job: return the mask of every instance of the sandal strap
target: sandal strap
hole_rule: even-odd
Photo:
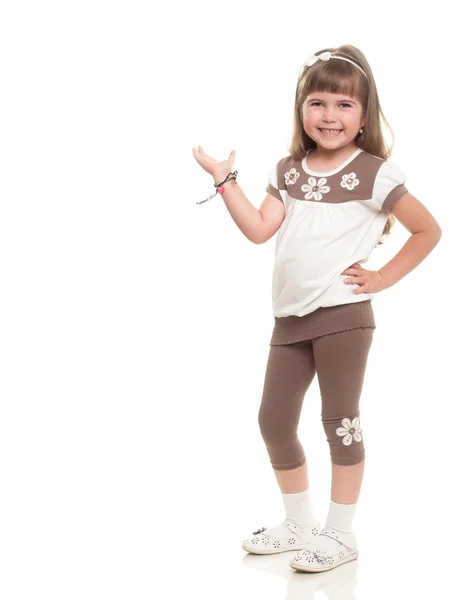
[[[292,520],[286,519],[284,523],[290,531],[300,539],[306,539],[310,534],[312,529],[316,529],[318,533],[320,529],[319,523],[314,524],[307,527],[303,529],[297,526]],[[263,536],[274,537],[267,533],[268,527],[263,527],[253,532],[253,535],[263,534]]]
[[[294,523],[291,520],[287,519],[284,521],[285,527],[286,525],[288,529],[295,534],[298,534],[299,530],[300,531],[302,530]]]
[[[324,535],[333,539],[340,542],[350,549],[353,550],[357,549],[357,545],[354,536],[343,532],[334,530],[330,526],[326,526],[320,531],[320,535]]]
[[[305,539],[309,536],[312,528],[316,527],[319,532],[319,528],[320,530],[319,523],[313,525],[303,529],[297,526],[292,520],[286,519],[284,523],[290,530],[294,534],[301,539]]]

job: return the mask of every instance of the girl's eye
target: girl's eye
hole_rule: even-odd
[[[321,102],[315,101],[316,102],[312,102],[311,105],[312,106],[316,104],[321,104]],[[351,106],[347,103],[341,103],[341,105],[349,106],[349,107]]]

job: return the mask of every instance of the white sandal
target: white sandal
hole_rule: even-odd
[[[303,529],[299,527],[289,519],[285,519],[284,523],[290,531],[290,534],[276,536],[265,533],[268,529],[264,527],[252,533],[254,537],[245,539],[242,544],[242,548],[248,552],[255,554],[272,554],[305,548],[308,545],[319,535],[320,525],[318,522]]]
[[[354,536],[341,532],[336,533],[331,527],[325,526],[319,535],[325,535],[341,543],[340,547],[333,551],[326,551],[311,548],[307,549],[303,549],[293,557],[290,566],[296,570],[310,572],[320,572],[332,569],[342,564],[355,560],[358,556],[357,544]]]

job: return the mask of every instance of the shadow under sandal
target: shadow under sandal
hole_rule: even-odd
[[[290,530],[290,534],[280,535],[271,535],[267,533],[267,528],[263,527],[257,531],[253,532],[253,537],[245,539],[242,544],[242,548],[248,552],[255,554],[274,554],[303,548],[317,539],[320,529],[320,524],[316,523],[302,529],[289,519],[286,519],[283,524]]]
[[[320,532],[320,535],[325,535],[341,543],[340,547],[333,551],[326,551],[318,549],[303,549],[293,557],[290,566],[296,570],[310,572],[320,572],[329,570],[338,566],[356,559],[358,556],[358,550],[356,541],[354,535],[350,535],[343,532],[338,532],[327,526]]]

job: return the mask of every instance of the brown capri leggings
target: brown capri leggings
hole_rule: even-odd
[[[370,327],[361,327],[284,345],[270,345],[262,399],[258,417],[259,426],[273,468],[280,470],[294,469],[302,465],[306,460],[303,448],[297,436],[299,420],[305,394],[317,372],[322,404],[321,418],[330,449],[332,463],[339,465],[353,465],[365,460],[364,445],[360,428],[359,402],[369,350],[372,342],[374,329]]]

